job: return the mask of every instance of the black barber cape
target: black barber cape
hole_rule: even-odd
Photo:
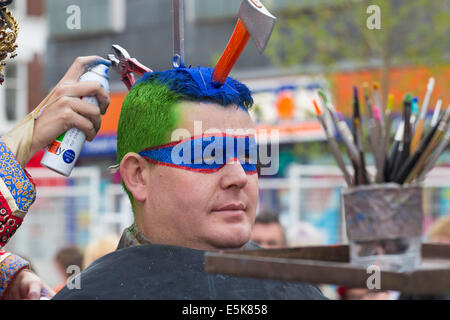
[[[79,274],[80,280],[80,289],[65,287],[53,298],[57,300],[64,299],[170,299],[208,300],[212,299],[233,300],[249,299],[253,300],[268,299],[326,299],[316,286],[302,283],[240,277],[216,274],[209,274],[204,271],[204,251],[166,245],[145,244],[120,249],[100,258]]]

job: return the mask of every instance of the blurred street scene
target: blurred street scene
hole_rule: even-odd
[[[278,130],[279,140],[274,147],[272,140],[267,142],[278,153],[277,174],[260,176],[258,212],[269,211],[276,214],[292,246],[344,244],[348,242],[341,206],[341,190],[345,182],[328,148],[324,132],[316,116],[312,99],[318,99],[317,90],[322,88],[349,125],[352,114],[352,85],[380,82],[381,99],[385,104],[389,93],[394,95],[392,133],[396,129],[401,118],[403,95],[409,92],[423,100],[428,79],[434,77],[435,85],[426,117],[431,117],[438,99],[443,99],[442,109],[446,109],[450,101],[450,2],[445,0],[414,0],[376,1],[381,11],[381,28],[371,28],[368,11],[371,1],[329,0],[264,0],[264,5],[277,16],[277,23],[264,54],[260,55],[251,40],[230,75],[247,84],[254,94],[255,105],[251,113],[258,132]],[[113,44],[120,44],[142,63],[154,70],[165,70],[172,67],[172,25],[171,0],[16,0],[11,8],[21,26],[18,41],[18,56],[7,63],[5,84],[0,87],[0,136],[38,105],[78,56],[97,55],[107,57]],[[87,142],[70,177],[66,178],[40,166],[43,150],[31,160],[27,168],[37,185],[38,195],[20,230],[4,249],[28,257],[39,277],[55,288],[64,281],[53,262],[60,249],[76,245],[82,252],[92,243],[107,236],[119,236],[124,229],[133,223],[132,209],[122,186],[119,172],[110,167],[116,165],[116,131],[122,102],[128,92],[117,74],[110,69],[111,104],[102,121],[101,131],[92,142]],[[241,0],[185,0],[185,65],[214,66],[233,30]],[[450,214],[450,149],[446,148],[425,180],[423,193],[424,219],[423,241],[429,241],[426,234],[433,221]],[[367,153],[366,164],[370,171],[374,171],[375,160]],[[307,228],[297,231],[299,224],[307,224]]]

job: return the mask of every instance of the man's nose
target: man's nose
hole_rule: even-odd
[[[227,160],[227,161],[224,167],[220,170],[222,173],[221,186],[225,189],[233,187],[240,188],[238,189],[244,188],[248,181],[248,177],[245,171],[237,158],[231,158]]]

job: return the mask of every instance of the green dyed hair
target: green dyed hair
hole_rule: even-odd
[[[160,83],[142,82],[135,86],[126,97],[123,103],[118,126],[117,135],[117,156],[120,163],[127,153],[132,152],[137,153],[145,148],[164,144],[169,141],[171,132],[175,129],[179,121],[180,114],[177,110],[176,105],[179,100],[179,96],[173,92],[166,86]],[[122,184],[134,209],[134,198],[122,180]]]

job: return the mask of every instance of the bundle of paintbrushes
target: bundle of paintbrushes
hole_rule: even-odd
[[[347,124],[329,101],[323,91],[319,89],[319,95],[322,101],[322,108],[313,100],[314,105],[320,122],[324,130],[332,153],[348,185],[352,186],[392,182],[399,184],[422,182],[427,174],[435,165],[440,155],[450,143],[450,107],[441,112],[442,100],[438,100],[430,120],[426,122],[426,116],[431,96],[434,86],[434,79],[430,78],[422,105],[419,108],[419,99],[408,93],[403,100],[403,112],[392,143],[391,138],[393,95],[389,95],[387,104],[384,108],[381,102],[378,83],[374,83],[372,91],[366,83],[362,85],[362,91],[366,114],[364,120],[361,111],[358,89],[357,85],[353,87],[353,104],[352,131]],[[337,142],[330,129],[324,119],[322,110],[327,110],[345,147],[349,159],[354,170],[352,175],[347,168],[343,156],[339,150]],[[367,144],[373,156],[375,169],[375,175],[371,176],[366,168],[365,155],[363,151],[363,128],[367,133]]]

